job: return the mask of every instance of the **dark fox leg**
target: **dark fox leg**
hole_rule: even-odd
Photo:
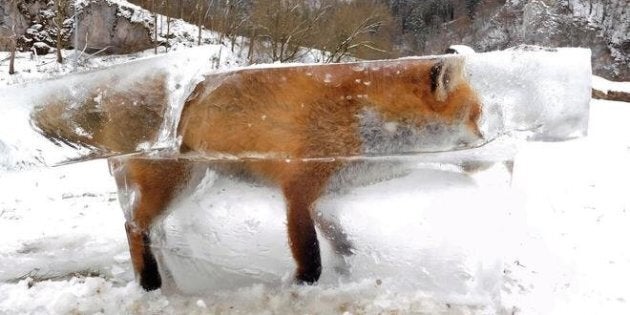
[[[120,159],[109,163],[119,163],[121,167],[113,173],[120,188],[124,187],[128,189],[135,189],[136,198],[125,226],[127,235],[133,267],[140,284],[146,290],[154,290],[160,288],[162,283],[156,259],[151,249],[150,228],[157,218],[163,214],[169,204],[181,188],[189,180],[191,167],[189,162],[177,160]]]
[[[349,240],[348,236],[337,220],[333,219],[327,219],[322,216],[317,214],[313,216],[318,228],[329,242],[332,246],[336,256],[333,264],[333,268],[336,273],[340,275],[350,275],[350,266],[345,258],[354,254],[354,244]]]
[[[297,264],[296,279],[298,283],[312,284],[319,279],[321,272],[321,261],[319,244],[317,238],[314,222],[311,215],[315,201],[318,199],[333,172],[336,168],[336,165],[329,163],[304,163],[298,166],[299,171],[289,180],[281,185],[287,204],[287,218],[289,243],[293,257]]]
[[[137,279],[142,287],[144,289],[148,291],[159,289],[162,283],[158,268],[157,262],[150,248],[151,244],[150,237],[148,230],[137,229],[132,222],[126,222],[125,225],[132,262]]]

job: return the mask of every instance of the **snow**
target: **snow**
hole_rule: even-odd
[[[610,91],[624,92],[630,94],[630,82],[620,82],[610,81],[604,78],[597,76],[593,76],[593,80],[592,85],[593,89],[600,91],[606,94]]]
[[[629,129],[625,120],[630,113],[628,103],[593,101],[589,134],[586,138],[564,143],[531,143],[518,154],[514,177],[514,187],[526,193],[527,220],[531,228],[529,240],[516,258],[520,262],[510,268],[512,276],[518,283],[514,288],[525,287],[524,298],[528,307],[518,306],[526,313],[557,314],[590,313],[623,314],[628,312],[628,288],[625,280],[629,275],[628,268],[630,254],[619,241],[627,237],[630,220],[627,214],[630,204],[630,197],[625,191],[630,182],[630,168],[627,163],[630,153]],[[547,310],[539,308],[545,304],[549,304]]]
[[[453,51],[453,53],[460,54],[473,54],[475,53],[474,49],[468,46],[464,45],[450,45],[448,49]]]

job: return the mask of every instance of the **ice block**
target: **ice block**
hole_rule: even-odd
[[[62,78],[2,89],[0,99],[5,109],[0,134],[3,169],[28,165],[52,165],[79,160],[154,151],[178,152],[182,140],[195,142],[198,147],[188,151],[204,158],[261,158],[313,158],[379,156],[456,151],[479,147],[504,136],[523,130],[531,140],[562,140],[585,134],[588,120],[590,74],[589,50],[574,48],[548,49],[526,46],[518,49],[461,56],[444,55],[328,65],[314,64],[258,66],[212,72],[208,64],[210,57],[201,50],[139,60],[106,69],[71,75]],[[217,123],[224,119],[232,122],[221,126],[241,133],[258,134],[263,130],[278,134],[289,130],[288,118],[308,110],[311,116],[299,118],[301,124],[312,130],[329,131],[335,128],[357,133],[359,139],[351,149],[316,152],[287,152],[287,147],[243,148],[237,152],[212,144],[206,139],[194,138],[193,132],[220,133]],[[176,129],[183,124],[196,124],[196,130],[179,134]],[[321,133],[325,143],[334,143],[334,135]]]

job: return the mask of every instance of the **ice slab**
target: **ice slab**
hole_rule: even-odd
[[[560,141],[585,136],[588,128],[589,107],[591,96],[591,83],[592,77],[590,59],[590,50],[581,48],[545,48],[533,46],[520,46],[509,50],[467,55],[470,82],[481,96],[488,119],[486,123],[490,134],[497,134],[514,131],[525,131],[528,139],[543,141]]]
[[[187,158],[327,158],[377,156],[458,151],[479,147],[504,136],[513,137],[515,132],[524,131],[531,140],[561,140],[580,136],[586,133],[591,76],[589,50],[573,48],[546,49],[527,46],[518,49],[461,56],[432,56],[332,65],[317,64],[257,66],[211,73],[208,66],[209,52],[201,49],[137,61],[105,69],[22,86],[5,88],[0,91],[0,102],[4,107],[3,123],[0,127],[1,166],[6,169],[40,164],[53,165],[72,161],[152,151],[164,149],[169,153],[177,152],[181,142],[197,154]],[[280,143],[290,133],[309,133],[323,139],[329,149],[296,153],[289,143]],[[345,132],[357,134],[358,141],[352,149],[344,147],[349,139],[337,135]],[[237,151],[226,143],[250,137]],[[278,141],[264,146],[248,146],[266,142],[252,139],[257,136]],[[188,124],[177,134],[179,124]],[[222,136],[225,132],[239,135]],[[187,110],[181,115],[185,101]],[[219,145],[212,135],[223,142]]]

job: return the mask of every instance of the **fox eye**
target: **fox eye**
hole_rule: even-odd
[[[437,90],[439,84],[440,76],[442,72],[444,65],[443,61],[440,61],[434,65],[431,69],[430,71],[430,75],[431,91],[434,92]]]
[[[450,85],[450,75],[448,71],[445,71],[442,78],[442,85],[445,87],[449,87]]]

